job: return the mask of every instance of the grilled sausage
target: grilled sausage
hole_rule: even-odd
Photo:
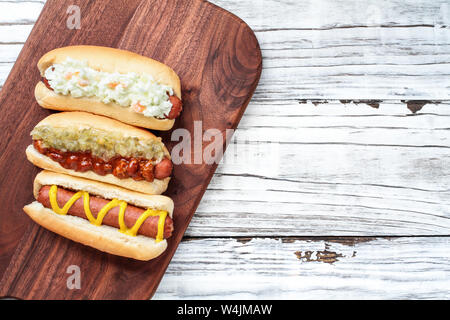
[[[172,108],[168,116],[167,115],[167,119],[173,119],[177,118],[180,114],[182,110],[182,103],[180,99],[178,97],[174,96],[170,96],[169,99],[172,105]]]
[[[173,166],[172,162],[170,159],[166,158],[164,158],[161,162],[156,165],[154,172],[154,177],[161,180],[166,178],[170,176],[172,172]]]

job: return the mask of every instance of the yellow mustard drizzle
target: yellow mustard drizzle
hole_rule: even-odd
[[[52,185],[49,191],[49,199],[53,211],[61,215],[66,215],[73,204],[82,197],[86,216],[91,223],[97,226],[102,225],[103,219],[110,210],[115,207],[120,206],[118,219],[119,221],[119,231],[130,236],[136,236],[139,229],[148,217],[153,216],[159,216],[158,225],[158,229],[156,238],[156,242],[159,242],[163,240],[165,222],[167,215],[167,211],[148,209],[138,218],[133,227],[129,228],[126,225],[124,220],[127,203],[121,200],[115,199],[112,200],[99,211],[95,219],[90,209],[90,204],[89,193],[85,191],[79,191],[72,196],[62,208],[60,208],[57,202],[57,192],[58,188],[56,185]]]

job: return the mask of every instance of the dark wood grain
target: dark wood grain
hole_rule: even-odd
[[[175,201],[174,221],[176,229],[164,254],[155,260],[144,262],[109,255],[73,242],[56,235],[32,223],[22,211],[22,207],[33,200],[32,181],[38,170],[25,160],[24,149],[30,142],[29,133],[34,125],[49,113],[38,106],[33,97],[33,88],[39,78],[36,63],[40,56],[53,48],[76,44],[93,44],[122,48],[160,60],[173,68],[181,77],[184,112],[173,128],[185,128],[193,134],[194,121],[202,121],[204,131],[211,128],[219,129],[225,137],[225,130],[236,127],[255,89],[261,73],[261,54],[258,43],[251,29],[241,20],[223,9],[204,1],[167,1],[163,0],[121,1],[74,1],[48,0],[3,89],[0,100],[2,135],[0,142],[0,203],[2,203],[0,233],[0,295],[31,299],[145,299],[153,295],[202,197],[217,165],[197,164],[183,164],[175,167],[172,181],[166,194]],[[66,8],[73,3],[81,6],[82,24],[80,31],[66,29]],[[67,277],[66,270],[69,265],[81,266],[81,290],[68,290],[66,284]],[[175,142],[170,141],[171,131],[161,135],[170,150]]]

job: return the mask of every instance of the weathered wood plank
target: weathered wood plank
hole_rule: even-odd
[[[290,127],[274,126],[270,127],[266,126],[247,128],[239,128],[239,134],[243,140],[253,141],[286,143],[289,144],[347,144],[368,145],[397,146],[401,147],[408,146],[446,148],[450,148],[450,131],[445,128],[442,130],[433,130],[433,128],[424,129],[404,128],[397,128],[394,135],[391,128],[364,128],[355,126],[349,128],[323,127],[313,127],[305,128],[289,126]]]
[[[415,1],[408,4],[398,1],[377,2],[339,1],[318,1],[284,2],[266,0],[255,3],[217,0],[215,3],[231,10],[240,16],[255,29],[263,51],[264,67],[261,85],[255,95],[255,101],[266,100],[275,100],[291,96],[299,98],[365,98],[390,99],[420,96],[439,99],[449,99],[449,47],[450,31],[448,27],[450,19],[448,2],[444,1]]]
[[[354,117],[367,118],[376,126],[379,121],[396,121],[393,119],[387,117],[393,117],[399,120],[407,122],[411,121],[415,123],[420,122],[428,123],[430,120],[423,121],[421,117],[436,116],[450,116],[450,100],[413,100],[403,99],[389,100],[385,101],[377,99],[359,100],[361,99],[296,99],[288,96],[286,99],[271,101],[252,101],[246,111],[245,116],[268,116],[279,117],[286,116],[298,118],[299,124],[304,123],[315,118],[323,119],[328,118],[334,121],[339,121],[339,118],[347,118],[351,121]],[[414,105],[415,113],[411,110]]]
[[[38,17],[43,7],[45,2],[41,1],[0,1],[0,25],[21,24],[26,24],[30,25],[34,24]]]
[[[256,174],[239,172],[218,174],[214,177],[189,229],[187,234],[198,235],[207,234],[213,236],[220,232],[224,235],[261,235],[265,234],[304,235],[366,235],[380,235],[449,234],[449,198],[448,175],[421,178],[421,168],[417,168],[416,176],[408,177],[415,174],[412,168],[401,178],[395,168],[389,168],[377,170],[364,169],[365,167],[353,168],[351,162],[337,164],[335,170],[325,177],[328,172],[320,172],[328,163],[322,161],[307,169],[304,174],[300,170],[296,176],[274,177],[266,176],[262,173]],[[318,157],[328,151],[318,148],[309,150],[319,152]],[[388,164],[393,158],[388,156],[384,159]],[[365,153],[368,149],[362,149],[361,153]],[[371,165],[378,166],[378,162]]]
[[[298,1],[284,0],[257,0],[251,1],[229,0],[211,0],[211,2],[238,15],[256,31],[271,29],[324,29],[362,27],[391,27],[420,25],[434,27],[448,27],[450,22],[450,6],[447,0],[436,0],[432,1],[424,0],[390,0],[381,2],[376,0],[363,1],[353,0],[323,0],[319,1],[311,0]]]
[[[33,27],[33,24],[28,25],[6,24],[2,25],[0,22],[0,42],[2,45],[13,44],[24,44]],[[8,47],[2,47],[2,51],[1,49],[2,54],[8,51]],[[19,55],[17,54],[16,58]]]
[[[206,239],[194,239],[182,242],[169,267],[154,298],[159,299],[379,299],[450,299],[450,237],[424,237],[424,238],[362,239],[343,239],[307,240],[287,238],[275,239],[230,239],[226,238]]]
[[[415,116],[402,104],[382,105],[377,110],[365,105],[352,106],[349,111],[338,104],[329,103],[316,106],[299,104],[288,111],[284,110],[273,116],[258,116],[261,112],[255,104],[250,108],[226,153],[223,162],[219,167],[187,232],[191,236],[287,235],[298,236],[341,235],[417,235],[450,234],[449,224],[450,204],[450,163],[448,117],[450,105],[426,105]],[[293,138],[272,136],[266,132],[284,131],[294,129]],[[439,146],[426,146],[427,141]],[[273,105],[268,105],[266,109],[277,108]],[[253,134],[241,135],[241,131]]]
[[[414,25],[435,26],[442,27],[448,26],[450,19],[448,2],[444,0],[429,1],[425,0],[394,0],[384,1],[381,6],[378,1],[372,0],[368,2],[341,0],[323,0],[319,2],[311,0],[306,0],[299,2],[294,2],[287,0],[255,0],[251,1],[229,0],[209,0],[213,3],[236,14],[256,30],[266,28],[339,28],[362,26],[386,26],[397,27],[403,25]],[[25,10],[29,13],[35,14],[39,6],[45,4],[46,0],[2,0],[1,2],[20,5],[20,10]],[[303,19],[297,19],[300,12]],[[291,10],[295,4],[296,10]]]

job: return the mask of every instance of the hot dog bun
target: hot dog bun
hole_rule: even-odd
[[[37,66],[42,76],[47,68],[56,63],[62,63],[69,57],[76,60],[87,61],[89,66],[94,69],[110,73],[116,72],[121,73],[128,73],[133,72],[150,74],[157,82],[171,87],[176,96],[181,100],[181,87],[180,80],[176,73],[169,67],[162,63],[147,57],[127,51],[108,47],[90,46],[70,46],[53,50],[45,54],[39,61]],[[175,120],[167,119],[160,119],[153,117],[148,117],[114,103],[110,103],[106,104],[95,98],[75,98],[69,95],[62,95],[58,94],[46,87],[43,82],[39,82],[35,88],[35,96],[38,103],[44,108],[63,111],[85,111],[113,118],[129,124],[150,129],[161,130],[170,130],[173,126]]]
[[[83,111],[105,116],[110,118],[117,119],[129,124],[140,127],[163,131],[170,130],[173,126],[175,120],[167,119],[159,119],[152,117],[146,117],[133,111],[129,108],[125,108],[113,103],[107,105],[93,98],[76,98],[69,96],[60,95],[49,89],[45,86],[43,82],[39,82],[35,88],[35,97],[39,105],[47,109],[62,111]]]
[[[160,255],[167,248],[167,240],[158,242],[154,239],[140,235],[134,236],[129,236],[122,233],[116,228],[103,225],[99,226],[93,225],[87,220],[78,217],[66,215],[60,215],[45,207],[40,203],[36,201],[24,207],[24,211],[38,224],[49,230],[72,240],[108,253],[140,260],[150,260]],[[36,176],[34,183],[34,195],[36,199],[39,191],[43,185],[55,185],[74,190],[82,190],[107,199],[116,198],[141,207],[167,211],[169,216],[172,217],[174,205],[170,198],[158,195],[146,195],[103,183],[47,171],[43,171]]]
[[[170,154],[160,139],[148,131],[125,124],[115,120],[100,116],[82,112],[64,112],[50,115],[37,124],[36,127],[42,126],[54,128],[64,128],[64,130],[71,128],[82,130],[88,128],[93,128],[100,131],[107,132],[118,132],[125,137],[134,137],[144,142],[161,144],[163,150],[164,156],[170,159]],[[29,161],[40,168],[53,171],[116,185],[124,188],[148,194],[160,194],[166,191],[170,180],[170,176],[162,180],[154,179],[152,183],[144,180],[138,181],[131,178],[120,179],[112,174],[100,175],[91,170],[84,172],[80,172],[70,169],[63,168],[60,164],[47,156],[38,152],[33,145],[29,145],[26,150],[26,154]]]

